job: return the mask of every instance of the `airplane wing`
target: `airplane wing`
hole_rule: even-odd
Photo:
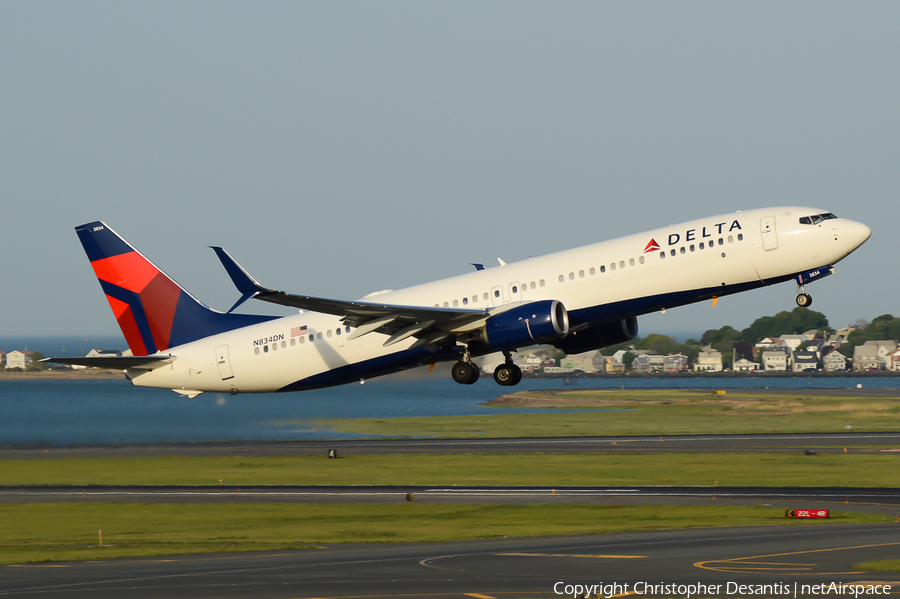
[[[261,285],[234,260],[223,248],[211,246],[217,255],[242,296],[229,312],[251,298],[300,309],[340,316],[345,324],[355,328],[347,339],[351,340],[376,331],[390,336],[383,346],[392,345],[412,336],[418,339],[413,347],[444,341],[454,335],[466,333],[481,327],[490,315],[487,309],[466,309],[395,305],[372,302],[339,300],[298,295],[267,288]]]
[[[145,369],[150,370],[162,365],[172,363],[177,357],[170,355],[156,355],[154,356],[117,356],[109,357],[105,356],[89,357],[56,357],[46,358],[40,361],[55,363],[121,370],[132,369]]]

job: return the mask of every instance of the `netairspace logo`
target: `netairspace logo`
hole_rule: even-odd
[[[575,599],[598,597],[605,599],[611,599],[628,595],[663,595],[688,599],[692,597],[753,596],[783,596],[788,597],[837,595],[857,597],[864,595],[891,595],[891,584],[857,584],[837,582],[818,584],[781,583],[761,584],[742,584],[731,582],[720,584],[707,584],[701,583],[679,584],[639,582],[634,584],[628,583],[568,583],[561,581],[555,584],[553,588],[554,594]]]

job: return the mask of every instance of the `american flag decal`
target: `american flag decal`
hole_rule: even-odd
[[[291,328],[291,338],[301,336],[305,334],[307,330],[307,325],[295,327]]]

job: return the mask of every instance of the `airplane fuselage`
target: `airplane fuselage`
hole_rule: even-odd
[[[375,300],[390,305],[498,310],[538,300],[559,300],[567,311],[571,331],[778,283],[820,268],[826,269],[848,255],[870,236],[867,226],[831,215],[823,210],[798,207],[781,207],[745,211],[696,220],[394,291],[378,293]],[[414,348],[415,336],[385,347],[386,335],[374,332],[351,340],[352,329],[338,316],[307,311],[224,332],[170,348],[164,352],[178,356],[173,362],[151,369],[130,369],[125,372],[134,385],[173,389],[189,395],[202,391],[225,392],[265,392],[308,389],[351,382],[430,363],[460,358],[457,347]],[[472,354],[491,352],[490,346],[474,344]],[[812,217],[824,214],[830,217],[814,223]]]

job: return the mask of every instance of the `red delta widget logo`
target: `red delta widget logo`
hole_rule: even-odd
[[[729,223],[723,222],[708,226],[704,226],[699,229],[689,229],[683,233],[672,233],[668,235],[668,245],[671,246],[678,244],[683,241],[688,242],[710,238],[716,235],[720,235],[726,232],[725,226]],[[661,247],[653,237],[645,247],[643,253],[659,250]],[[741,231],[742,227],[738,220],[733,220],[727,230],[729,233],[735,230]]]

